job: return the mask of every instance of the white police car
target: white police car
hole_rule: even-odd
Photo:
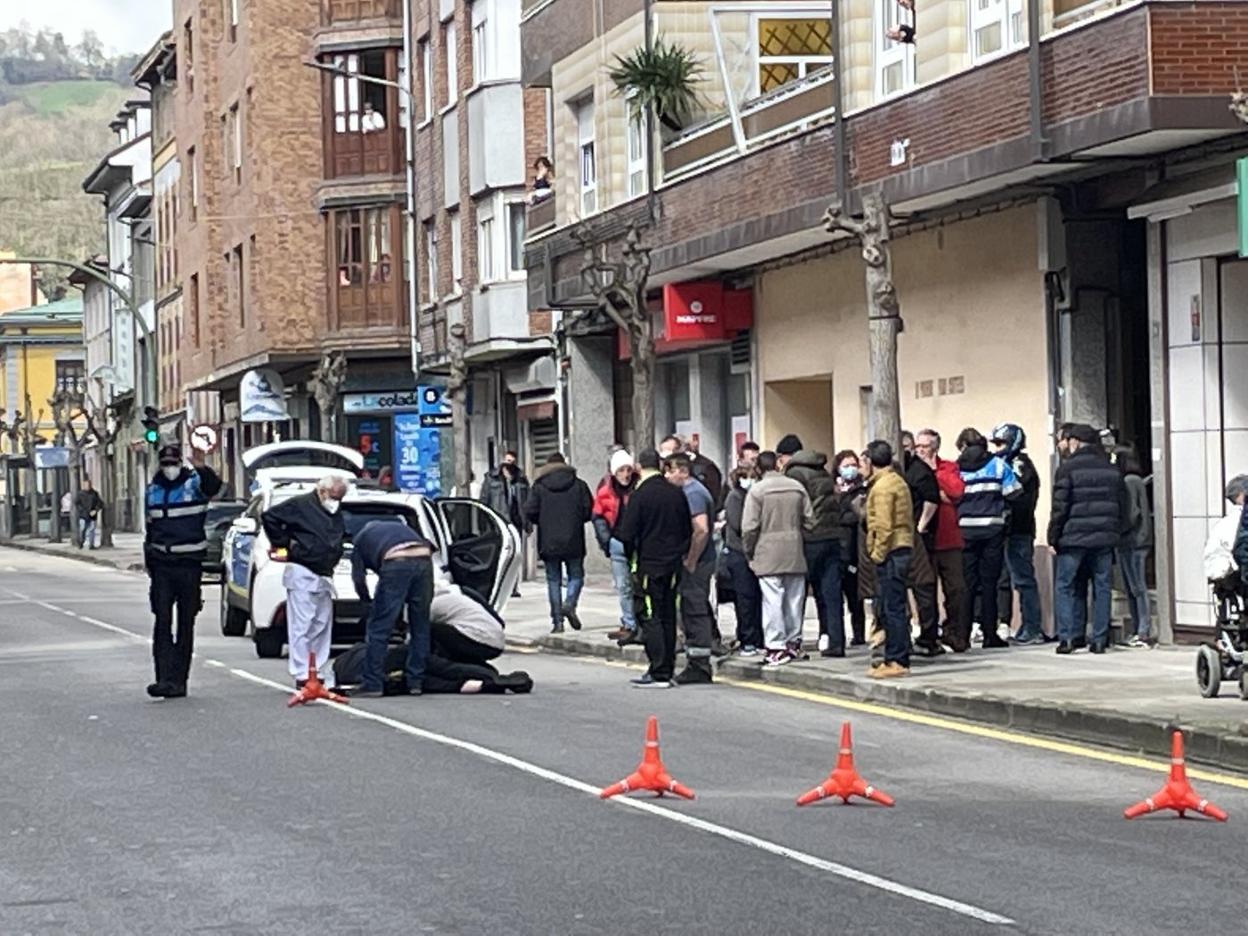
[[[358,477],[363,468],[363,456],[353,450],[320,442],[294,441],[261,446],[244,452],[243,464],[254,476],[252,495],[245,510],[225,535],[222,552],[221,630],[227,636],[252,635],[259,657],[280,657],[286,641],[284,562],[272,555],[259,517],[273,504],[312,490],[319,479],[330,474],[342,476],[350,485],[341,509],[346,531],[346,552],[334,575],[334,643],[358,642],[364,635],[363,609],[351,580],[350,545],[352,537],[369,521],[382,520],[405,523],[435,545],[435,561],[445,578],[477,593],[501,613],[522,571],[519,533],[494,512],[475,500],[450,498],[432,500],[420,495],[381,491]],[[376,582],[370,574],[370,589]]]

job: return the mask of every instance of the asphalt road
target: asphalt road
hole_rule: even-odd
[[[357,700],[345,711],[322,706],[287,711],[285,662],[257,660],[248,641],[218,636],[214,589],[202,617],[190,698],[152,702],[142,692],[150,677],[145,580],[135,575],[0,549],[0,880],[0,933],[133,934],[331,932],[345,934],[922,933],[1147,934],[1237,928],[1236,875],[1244,852],[1248,789],[1198,780],[1200,791],[1232,813],[1230,824],[1154,816],[1128,824],[1120,810],[1158,787],[1164,777],[1147,770],[831,705],[731,686],[642,693],[627,686],[628,670],[594,661],[509,654],[503,667],[528,669],[537,683],[532,696]],[[793,798],[823,779],[836,757],[840,720],[852,716],[858,765],[868,780],[897,798],[897,808],[822,804],[798,810]],[[629,773],[639,759],[645,715],[659,715],[666,764],[699,798],[600,802],[595,790]]]

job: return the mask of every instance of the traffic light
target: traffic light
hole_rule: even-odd
[[[150,406],[144,407],[144,416],[142,423],[144,430],[144,439],[146,443],[154,447],[159,445],[160,441],[160,434],[158,413],[156,409]]]

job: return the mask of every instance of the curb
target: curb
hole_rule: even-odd
[[[1183,730],[1188,758],[1215,767],[1248,774],[1248,735],[1185,725],[1179,719],[1150,719],[1058,701],[1020,700],[974,692],[909,686],[902,682],[878,682],[797,664],[766,672],[760,665],[728,657],[718,664],[717,671],[739,681],[765,682],[782,687],[819,692],[854,701],[880,704],[959,719],[996,728],[1109,747],[1133,754],[1169,758],[1173,730]],[[646,661],[643,650],[635,645],[620,649],[614,642],[567,636],[509,640],[508,644],[520,648],[638,663]]]
[[[33,544],[7,540],[0,540],[0,546],[57,558],[63,558],[73,561],[82,562],[126,572],[146,572],[146,566],[141,562],[125,562],[92,555],[88,552],[72,552],[47,549]]]

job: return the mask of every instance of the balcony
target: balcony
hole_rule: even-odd
[[[495,356],[505,356],[513,351],[517,342],[528,342],[531,337],[528,307],[527,283],[523,280],[492,283],[474,293],[472,304],[472,326],[470,356],[477,362]]]
[[[804,131],[835,119],[834,76],[831,69],[821,69],[798,81],[786,84],[765,95],[744,103],[735,122],[731,115],[722,116],[692,128],[663,147],[662,162],[665,182],[673,181],[728,156],[742,153],[788,133]]]
[[[529,238],[555,227],[557,222],[556,197],[553,193],[530,205],[527,210],[527,216],[526,231]]]
[[[336,210],[327,215],[327,235],[333,263],[328,283],[329,291],[330,331],[338,333],[365,333],[384,341],[406,323],[405,268],[402,247],[402,213],[397,205]]]
[[[397,89],[357,79],[351,75],[326,75],[323,82],[323,140],[326,178],[335,179],[364,176],[397,175],[402,173],[402,130],[399,119],[400,109]],[[346,72],[388,81],[396,81],[398,76],[398,50],[388,48],[334,55],[328,62]]]
[[[349,25],[376,20],[400,18],[402,14],[400,4],[403,0],[321,0],[322,22],[326,25]]]
[[[475,197],[486,190],[517,187],[525,184],[524,135],[523,121],[524,113],[523,90],[519,83],[483,84],[468,93],[469,126],[469,173],[470,193]]]

